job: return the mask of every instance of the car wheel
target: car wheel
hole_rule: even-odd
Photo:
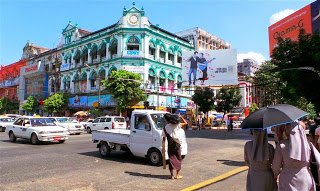
[[[90,127],[87,127],[86,131],[87,129],[87,133],[91,134],[90,133],[92,132]]]
[[[66,141],[64,140],[59,140],[59,143],[64,143]]]
[[[15,142],[16,140],[16,138],[13,132],[11,131],[10,130],[9,137],[9,138],[11,142]]]
[[[151,149],[148,153],[148,160],[151,165],[156,166],[160,166],[162,163],[162,155],[160,151],[156,149]]]
[[[38,144],[39,142],[37,135],[34,133],[31,135],[31,143],[34,145]]]
[[[99,146],[99,152],[102,157],[106,157],[110,155],[111,149],[109,145],[105,142],[101,142]]]
[[[110,128],[107,127],[104,128],[105,130]]]

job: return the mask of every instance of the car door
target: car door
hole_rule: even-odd
[[[14,122],[12,126],[12,130],[13,132],[16,137],[21,137],[22,131],[22,125],[24,121],[24,119],[22,118],[17,119],[15,122]]]
[[[21,131],[20,136],[22,138],[30,138],[31,134],[30,132],[30,128],[32,124],[32,121],[33,119],[24,118],[24,123],[23,121],[21,128],[20,126]]]
[[[138,156],[144,157],[147,153],[148,149],[151,147],[152,143],[152,134],[151,121],[148,116],[149,115],[141,114],[135,114],[134,117],[135,122],[134,123],[134,129],[131,130],[130,141],[130,149],[132,153]],[[144,121],[143,129],[141,123],[141,122]]]
[[[92,129],[90,130],[97,130],[99,124],[100,118],[96,118],[89,127]]]
[[[101,119],[100,117],[99,126],[98,124],[98,129],[101,130],[105,129],[106,125],[105,124],[106,118],[102,117]]]
[[[106,117],[105,119],[104,126],[109,129],[112,129],[112,118],[110,117]]]

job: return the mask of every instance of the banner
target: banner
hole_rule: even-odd
[[[235,49],[224,49],[222,50],[205,50],[197,52],[197,51],[183,51],[182,72],[182,86],[210,86],[233,85],[238,85],[237,68],[237,54]]]

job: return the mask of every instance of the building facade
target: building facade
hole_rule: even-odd
[[[18,100],[19,82],[20,73],[20,69],[26,65],[26,59],[22,59],[19,61],[6,66],[1,66],[0,69],[0,99],[5,97],[9,99],[11,101],[16,103],[20,102]]]
[[[195,50],[210,50],[225,49],[229,49],[231,48],[231,44],[220,38],[198,27],[194,27],[196,28],[193,28],[185,30],[175,33],[177,35],[187,40],[193,44],[195,48]]]
[[[53,88],[53,84],[60,82],[60,91],[70,94],[68,107],[76,109],[79,108],[91,108],[96,102],[111,113],[116,104],[111,95],[106,92],[100,84],[101,80],[108,78],[112,71],[117,71],[123,69],[140,74],[143,80],[141,87],[145,90],[148,95],[148,100],[151,107],[175,108],[180,107],[186,107],[187,103],[187,97],[183,92],[178,82],[182,80],[182,50],[194,50],[193,46],[186,40],[154,25],[147,18],[143,9],[139,9],[133,4],[132,8],[123,10],[123,14],[119,21],[114,24],[94,32],[86,31],[71,23],[68,24],[62,33],[64,40],[61,45],[61,65],[51,65],[55,62],[50,63],[48,68],[51,73],[54,67],[61,74],[56,78],[49,76],[49,91],[52,93],[58,90]],[[135,107],[141,107],[144,103],[140,103]]]
[[[238,72],[243,74],[247,76],[253,77],[255,72],[260,68],[257,62],[258,61],[256,61],[252,59],[243,59],[243,62],[239,62],[237,65],[238,68]]]

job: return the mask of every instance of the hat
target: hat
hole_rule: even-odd
[[[178,124],[180,122],[179,117],[178,115],[174,114],[166,113],[164,116],[165,119],[170,123],[174,124]]]

